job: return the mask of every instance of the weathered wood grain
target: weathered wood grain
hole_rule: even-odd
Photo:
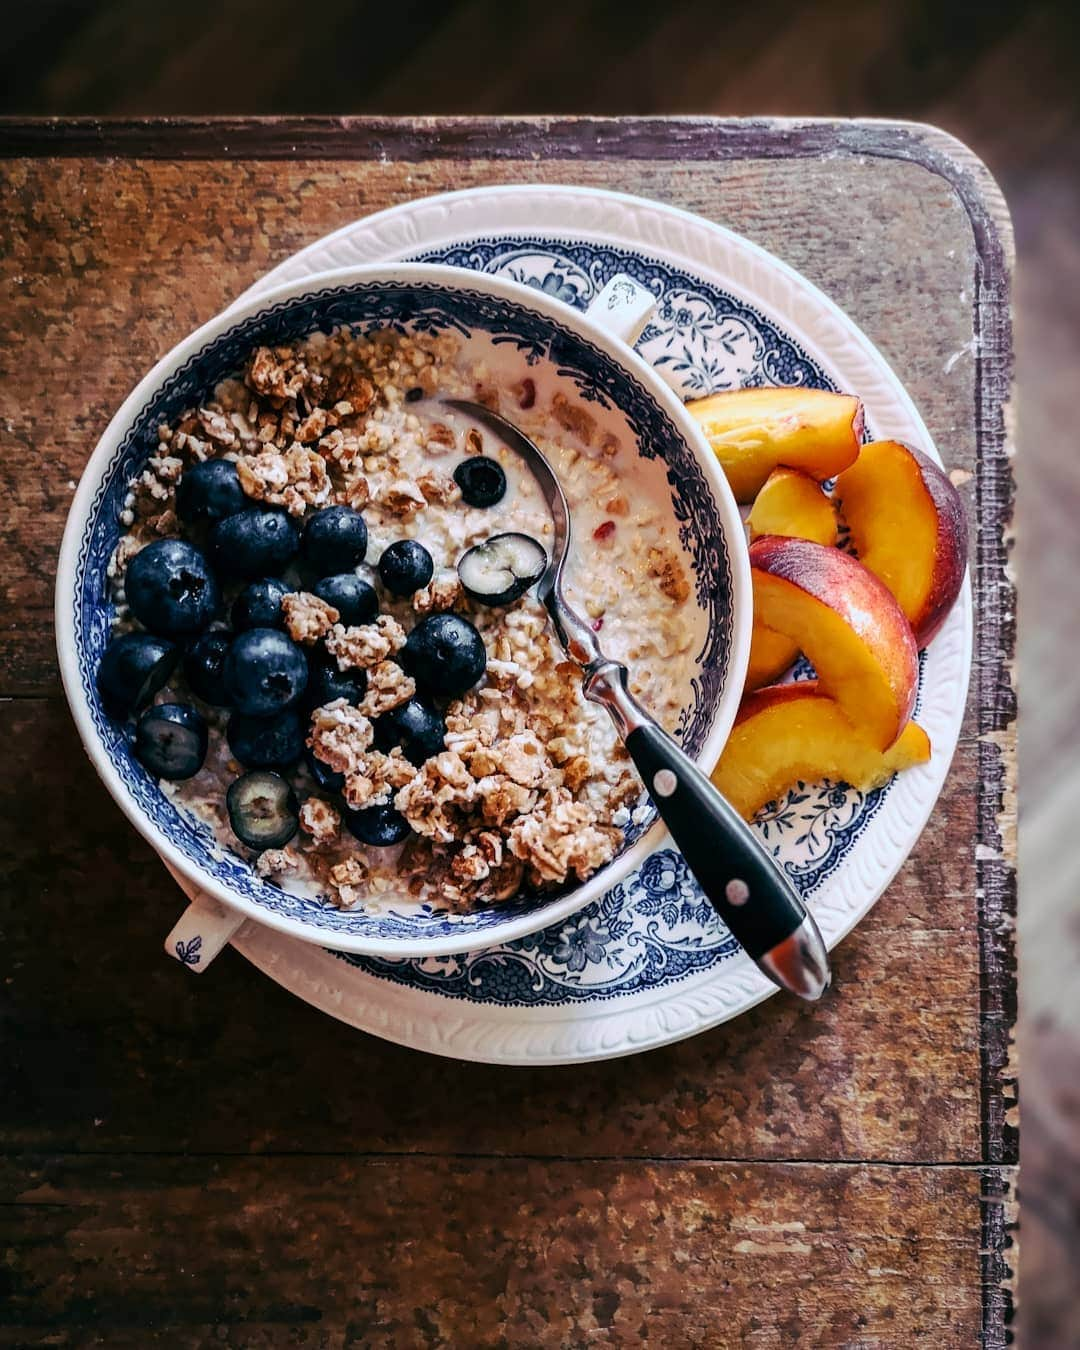
[[[457,163],[425,156],[445,147],[445,135],[427,134],[408,163],[218,161],[193,163],[101,160],[9,161],[0,165],[7,208],[0,218],[0,477],[7,508],[0,522],[0,593],[13,620],[0,631],[0,693],[40,693],[53,685],[52,580],[65,511],[85,460],[119,404],[154,361],[274,264],[301,245],[349,220],[407,197],[478,183],[551,180],[622,187],[683,205],[749,234],[805,272],[872,332],[911,389],[950,464],[972,472],[976,462],[971,296],[975,244],[961,203],[946,181],[911,162],[837,158],[826,163],[759,160],[672,165],[631,160],[616,170],[604,159]],[[844,201],[843,232],[834,208]]]
[[[0,839],[0,925],[6,960],[0,1149],[88,1155],[57,1160],[45,1183],[12,1161],[12,1192],[33,1204],[3,1213],[19,1226],[8,1322],[16,1337],[92,1342],[201,1344],[220,1327],[224,1343],[423,1344],[449,1334],[466,1341],[703,1343],[727,1332],[746,1345],[969,1343],[1004,1346],[1009,1309],[1009,1190],[1015,1150],[1009,1036],[1016,1003],[1012,964],[1012,588],[1007,575],[1010,240],[990,179],[960,146],[925,128],[898,125],[520,119],[513,122],[437,121],[0,126],[0,602],[0,733],[9,751]],[[293,1001],[230,953],[199,983],[158,954],[179,900],[155,860],[96,783],[57,695],[51,633],[51,575],[67,503],[88,452],[130,387],[158,356],[291,250],[350,219],[407,197],[475,183],[545,180],[620,187],[698,210],[771,248],[824,288],[875,338],[913,394],[949,466],[973,475],[964,489],[976,525],[977,667],[963,740],[934,820],[887,896],[838,951],[836,992],[816,1010],[774,1000],[717,1032],[625,1064],[514,1072],[442,1062],[359,1036]],[[797,1230],[810,1253],[758,1251]],[[744,1236],[746,1222],[808,1226]],[[487,1281],[470,1303],[467,1277]]]
[[[801,1346],[973,1346],[980,1331],[978,1256],[969,1225],[979,1199],[980,1169],[580,1162],[222,1158],[72,1158],[0,1162],[3,1240],[13,1251],[0,1328],[24,1340],[81,1347],[104,1333],[110,1346],[255,1346],[623,1345],[788,1347]]]
[[[98,784],[60,701],[17,700],[0,706],[0,741],[20,770],[20,792],[0,825],[1,919],[7,970],[4,1015],[9,1100],[0,1120],[0,1147],[33,1149],[401,1152],[979,1161],[980,1153],[977,944],[974,898],[956,887],[946,862],[949,833],[969,837],[975,820],[970,793],[952,792],[890,895],[839,950],[836,993],[817,1009],[779,998],[706,1036],[646,1056],[629,1072],[618,1061],[582,1069],[498,1070],[428,1057],[365,1037],[299,1003],[229,952],[199,981],[161,955],[160,944],[183,904],[174,884]]]

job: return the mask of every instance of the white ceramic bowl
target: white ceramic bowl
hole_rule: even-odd
[[[419,333],[451,328],[465,339],[515,352],[522,366],[564,383],[569,395],[587,399],[602,427],[615,429],[636,462],[622,473],[629,491],[660,484],[696,582],[693,597],[700,641],[681,734],[687,751],[705,765],[715,762],[734,720],[747,662],[751,621],[750,569],[738,509],[705,439],[672,390],[619,338],[601,326],[593,308],[587,316],[535,289],[499,278],[443,266],[409,264],[348,269],[295,281],[218,316],[176,346],[138,385],[112,420],[90,459],[71,507],[59,560],[56,595],[57,644],[64,688],[85,748],[110,793],[159,854],[210,898],[225,929],[249,918],[299,938],[339,950],[414,958],[470,950],[530,934],[587,904],[645,859],[663,828],[655,817],[629,833],[620,854],[584,884],[550,897],[529,896],[457,916],[405,896],[383,898],[378,912],[348,911],[289,893],[259,878],[245,860],[220,848],[209,830],[180,811],[131,754],[124,729],[103,713],[94,676],[114,618],[104,570],[121,531],[119,517],[127,487],[157,445],[156,428],[201,399],[258,344],[287,342],[346,322],[362,329],[393,325]],[[641,294],[623,289],[623,302],[642,319]],[[603,313],[618,313],[610,283],[601,297]]]

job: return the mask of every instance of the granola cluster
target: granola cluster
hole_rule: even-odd
[[[456,909],[512,895],[524,880],[537,887],[585,879],[612,857],[621,841],[621,831],[603,819],[600,806],[575,795],[602,770],[583,755],[566,755],[566,745],[556,746],[557,765],[540,735],[529,727],[529,705],[521,694],[484,689],[452,704],[447,714],[447,748],[416,766],[397,747],[386,754],[374,748],[372,719],[342,699],[314,711],[308,745],[327,768],[343,776],[342,797],[353,811],[391,803],[416,833],[400,864],[413,891],[437,878],[440,896]],[[334,846],[340,842],[340,819],[329,804],[307,801],[300,824],[316,846]],[[637,797],[640,785],[625,764],[611,794],[618,801]],[[340,901],[342,895],[332,866],[325,875]],[[361,884],[352,870],[347,888]]]
[[[503,898],[517,889],[523,879],[535,887],[564,883],[573,876],[582,881],[613,857],[622,837],[618,828],[602,823],[596,810],[585,801],[576,801],[534,734],[523,733],[504,742],[494,742],[465,755],[451,748],[431,758],[393,800],[428,849],[418,848],[424,871],[437,868],[442,893],[453,908]]]
[[[339,613],[332,605],[311,593],[301,591],[287,594],[282,601],[285,630],[294,641],[303,645],[313,645],[325,637],[338,625]]]
[[[332,487],[326,460],[318,453],[298,444],[283,453],[276,450],[262,450],[254,454],[240,456],[236,463],[242,489],[253,500],[284,507],[291,515],[302,516],[309,507],[317,508],[329,503]]]
[[[691,589],[680,559],[654,532],[648,510],[627,500],[614,466],[619,447],[585,407],[557,393],[547,401],[530,377],[499,389],[486,370],[458,368],[456,338],[409,339],[389,332],[360,337],[344,329],[287,346],[257,348],[239,378],[221,381],[210,400],[158,430],[158,449],[131,487],[121,519],[127,528],[107,569],[119,599],[130,558],[155,537],[180,533],[174,497],[186,468],[212,458],[233,460],[246,498],[287,512],[298,522],[326,505],[344,504],[365,512],[371,559],[398,538],[418,538],[435,555],[432,581],[407,598],[383,597],[383,612],[372,623],[346,624],[339,610],[300,585],[282,600],[282,624],[291,639],[353,679],[364,691],[356,704],[339,698],[311,712],[305,745],[327,775],[340,775],[340,793],[322,792],[301,775],[299,832],[288,846],[259,854],[255,869],[267,878],[313,880],[340,906],[375,903],[383,892],[401,890],[460,909],[506,899],[525,885],[542,888],[583,881],[613,857],[642,794],[640,782],[601,712],[584,701],[578,667],[562,657],[535,597],[495,610],[476,605],[465,595],[455,566],[460,553],[493,532],[491,514],[466,504],[452,470],[465,456],[487,453],[477,430],[456,428],[419,401],[443,392],[548,423],[570,438],[561,467],[570,500],[604,514],[590,541],[596,552],[584,604],[598,630],[629,593],[645,591],[647,602],[625,656],[641,666],[641,693],[673,722],[678,704],[660,658],[681,658],[691,639],[676,610]],[[484,639],[488,660],[484,679],[445,707],[445,748],[415,765],[401,747],[380,749],[374,724],[417,696],[416,683],[398,661],[409,628],[426,616],[452,611],[466,615]],[[386,851],[366,848],[348,830],[349,812],[392,805],[412,829],[406,843]],[[224,828],[220,803],[229,780],[240,770],[225,753],[183,788],[179,798]],[[515,488],[515,505],[541,540],[550,520],[536,487],[526,476]],[[521,529],[516,518],[498,528]]]
[[[387,756],[372,748],[371,702],[380,671],[401,672],[389,659],[367,667],[368,691],[359,711],[343,703],[316,711],[310,743],[313,753],[346,778],[342,794],[351,808],[390,803],[406,818],[415,835],[399,860],[400,873],[416,895],[433,888],[450,907],[460,909],[505,898],[525,883],[538,888],[585,879],[613,857],[623,838],[613,816],[627,818],[642,789],[621,745],[597,754],[576,665],[561,658],[541,611],[523,605],[500,612],[491,625],[486,682],[447,705],[445,750],[415,767],[396,750]],[[326,643],[339,660],[363,666],[380,653],[379,636],[398,637],[390,624],[333,630]],[[341,903],[346,903],[331,871],[327,883]],[[447,585],[447,600],[459,598],[458,590]]]
[[[406,635],[401,625],[389,615],[380,615],[372,624],[346,627],[334,622],[327,632],[326,649],[337,661],[342,672],[350,668],[367,670],[384,662],[404,646]]]
[[[437,612],[447,612],[459,607],[463,600],[463,588],[457,571],[453,569],[444,569],[434,576],[432,581],[415,593],[411,602],[416,615],[422,616]]]

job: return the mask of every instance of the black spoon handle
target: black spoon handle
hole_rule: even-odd
[[[808,1000],[820,997],[830,981],[827,952],[815,924],[794,887],[745,822],[691,760],[628,693],[625,667],[607,660],[586,673],[584,691],[589,698],[608,707],[654,804],[706,897],[753,960],[778,985]]]

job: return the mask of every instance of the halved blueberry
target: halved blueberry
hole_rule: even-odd
[[[259,627],[280,628],[284,623],[282,599],[291,592],[291,588],[278,578],[266,577],[250,582],[238,595],[232,606],[230,615],[234,631],[239,632]]]
[[[505,472],[496,460],[483,455],[470,457],[458,464],[452,476],[461,490],[463,499],[468,505],[481,508],[494,505],[505,495],[507,484]]]
[[[308,678],[308,664],[302,649],[282,632],[268,628],[255,628],[240,634],[234,638],[226,657],[224,667],[224,683],[231,705],[244,714],[260,717],[267,717],[296,703],[304,692]]]
[[[305,756],[309,770],[318,785],[328,791],[339,792],[343,789],[345,782],[345,775],[333,770],[323,761],[318,758],[309,748],[305,751]]]
[[[100,661],[97,673],[97,684],[105,709],[112,717],[123,719],[145,707],[173,673],[180,655],[180,649],[165,639],[145,633],[125,633],[111,640]]]
[[[201,521],[217,521],[243,510],[248,502],[240,484],[236,464],[228,460],[216,459],[196,464],[185,470],[176,491],[176,512],[181,520],[189,524]]]
[[[226,794],[226,803],[233,832],[242,843],[258,851],[284,847],[296,834],[299,823],[299,808],[296,796],[290,784],[278,774],[265,771],[255,771],[244,774],[233,781]]]
[[[482,638],[474,625],[456,614],[439,613],[424,618],[412,629],[400,654],[401,665],[424,687],[434,694],[453,695],[462,693],[478,681],[486,668],[487,658]]]
[[[226,656],[233,639],[233,634],[220,630],[212,630],[200,636],[184,655],[183,666],[188,683],[194,693],[208,703],[220,707],[228,706],[230,700],[224,682],[224,667]]]
[[[160,704],[148,708],[142,715],[136,727],[134,748],[136,756],[145,767],[157,777],[171,781],[186,780],[197,773],[205,761],[208,743],[207,725],[201,714],[189,704]]]
[[[494,606],[509,604],[518,599],[543,576],[548,564],[547,553],[533,537],[520,533],[505,533],[493,536],[467,550],[458,563],[458,573],[465,591],[473,599],[481,603]]]
[[[304,706],[310,708],[321,707],[343,697],[352,705],[357,706],[365,695],[367,687],[367,676],[364,670],[354,669],[344,672],[340,671],[334,658],[325,653],[320,653],[313,656],[310,661],[308,682],[304,699]]]
[[[399,745],[411,763],[419,767],[430,757],[441,752],[445,747],[446,724],[441,715],[432,707],[421,699],[415,698],[377,719],[374,725],[376,747],[384,752]]]
[[[220,593],[218,584],[203,554],[186,541],[171,538],[157,540],[143,548],[128,563],[124,586],[127,601],[134,615],[145,628],[168,637],[188,637],[200,632],[207,627],[220,607]]]
[[[366,844],[378,847],[385,847],[402,842],[411,832],[411,828],[405,818],[388,804],[371,807],[360,810],[346,810],[343,814],[345,823],[354,836]]]
[[[368,530],[362,514],[347,506],[335,505],[316,512],[306,523],[303,534],[303,553],[311,566],[321,577],[348,572],[364,561],[368,542]]]
[[[399,596],[409,596],[428,584],[433,576],[434,566],[432,557],[428,550],[416,540],[404,539],[390,544],[383,552],[378,563],[379,577],[390,592]]]
[[[287,709],[274,717],[259,718],[233,712],[226,727],[226,739],[234,757],[247,768],[289,767],[300,759],[305,747],[305,728],[298,713],[293,709]]]
[[[300,545],[300,530],[288,515],[278,510],[252,507],[241,511],[215,523],[211,530],[208,543],[209,555],[215,569],[222,577],[252,579],[262,576],[280,574],[298,554]]]
[[[372,585],[351,571],[323,578],[312,585],[312,592],[339,611],[340,622],[347,626],[367,624],[376,618],[379,606],[377,593]]]

